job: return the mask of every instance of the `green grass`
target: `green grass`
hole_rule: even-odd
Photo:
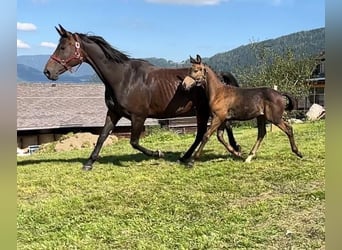
[[[18,195],[17,249],[281,249],[325,249],[325,192],[324,188],[325,158],[325,121],[293,125],[296,142],[304,156],[301,160],[291,152],[287,137],[280,131],[268,132],[255,159],[249,165],[230,156],[213,136],[205,148],[202,156],[191,169],[177,163],[178,158],[194,140],[194,134],[182,135],[167,131],[155,130],[149,135],[141,139],[141,144],[150,148],[163,150],[166,154],[164,159],[152,159],[131,148],[128,139],[120,139],[118,143],[103,148],[93,170],[88,172],[81,171],[82,164],[90,154],[91,148],[60,153],[50,152],[38,153],[28,157],[18,157],[17,178]],[[244,155],[248,153],[256,139],[257,130],[253,128],[237,128],[233,130],[237,141],[241,144]]]

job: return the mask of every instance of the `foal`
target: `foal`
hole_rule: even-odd
[[[188,89],[196,85],[200,85],[204,87],[209,101],[209,105],[212,113],[212,118],[210,126],[203,138],[199,148],[195,153],[195,158],[199,157],[206,143],[214,131],[221,127],[226,120],[238,120],[242,121],[257,118],[258,134],[257,139],[245,162],[250,162],[255,155],[266,133],[266,120],[279,127],[288,136],[292,151],[299,157],[302,157],[295,143],[293,133],[292,126],[282,118],[285,109],[292,110],[294,106],[294,101],[292,97],[286,94],[283,94],[271,88],[264,87],[256,88],[239,88],[231,86],[226,86],[222,84],[220,80],[211,68],[203,64],[200,56],[198,54],[196,59],[190,57],[191,66],[189,75],[182,81],[183,88]],[[223,143],[228,151],[237,156],[241,155],[236,151],[225,142]],[[289,104],[285,107],[283,96],[287,97]]]

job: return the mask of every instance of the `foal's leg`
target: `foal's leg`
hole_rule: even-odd
[[[164,155],[160,150],[154,151],[152,151],[140,145],[139,142],[140,136],[142,132],[144,127],[144,123],[146,119],[145,117],[140,117],[133,115],[131,118],[132,123],[132,127],[130,141],[131,146],[136,149],[148,156],[160,157],[164,157]]]
[[[225,123],[225,127],[227,132],[229,143],[234,149],[235,151],[240,152],[241,152],[241,146],[238,144],[237,143],[234,137],[231,124],[230,121],[227,120]]]
[[[196,154],[194,156],[197,160],[201,154],[202,151],[205,145],[208,141],[210,137],[215,131],[222,123],[222,122],[217,116],[213,116],[210,126],[206,133],[204,135],[201,143],[198,150],[194,153]]]
[[[280,123],[276,124],[275,125],[279,127],[281,130],[285,132],[289,139],[292,151],[294,153],[299,157],[302,158],[302,154],[299,151],[295,143],[292,126],[287,122],[282,119],[281,119]]]
[[[234,141],[235,142],[235,140],[233,136],[229,121],[222,123],[217,130],[217,139],[224,145],[227,150],[228,151],[234,155],[238,157],[242,156],[241,155],[241,151],[240,153],[239,150],[237,150],[229,144],[227,144],[223,137],[224,130],[226,127],[228,133],[228,131],[227,125],[228,125],[230,129],[231,134],[229,137],[229,132],[228,135],[230,140],[231,140],[231,136]],[[235,144],[235,146],[237,146],[236,143]]]
[[[116,124],[119,120],[122,117],[114,113],[109,110],[107,112],[105,123],[97,140],[95,147],[87,161],[83,166],[83,170],[91,170],[93,166],[92,166],[98,157],[100,151],[102,147],[104,142],[108,136],[109,134],[114,128]]]
[[[257,140],[254,145],[248,156],[245,161],[245,162],[250,163],[253,157],[254,158],[255,156],[257,151],[260,146],[261,143],[263,139],[266,134],[266,121],[264,116],[260,116],[256,118],[258,119],[257,120],[258,132]]]

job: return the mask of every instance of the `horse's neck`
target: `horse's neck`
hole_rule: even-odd
[[[123,66],[118,63],[113,62],[109,62],[109,59],[106,58],[106,56],[99,46],[94,43],[90,43],[84,42],[83,45],[85,51],[87,55],[85,63],[86,62],[91,66],[102,81],[106,84],[106,83],[115,82],[115,78],[114,80],[112,76],[121,77],[121,74],[115,72],[115,71],[119,72],[122,71]]]
[[[207,73],[207,77],[206,81],[207,81],[206,85],[206,90],[208,97],[209,101],[216,99],[216,95],[218,94],[218,89],[221,85],[220,79],[217,76],[214,72],[213,70],[212,70],[208,67],[206,67]]]

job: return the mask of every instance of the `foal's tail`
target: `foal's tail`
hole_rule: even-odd
[[[297,109],[298,105],[297,100],[291,95],[287,93],[284,93],[283,91],[282,95],[286,97],[288,100],[288,102],[285,107],[285,110],[290,111],[295,110],[293,109]]]

